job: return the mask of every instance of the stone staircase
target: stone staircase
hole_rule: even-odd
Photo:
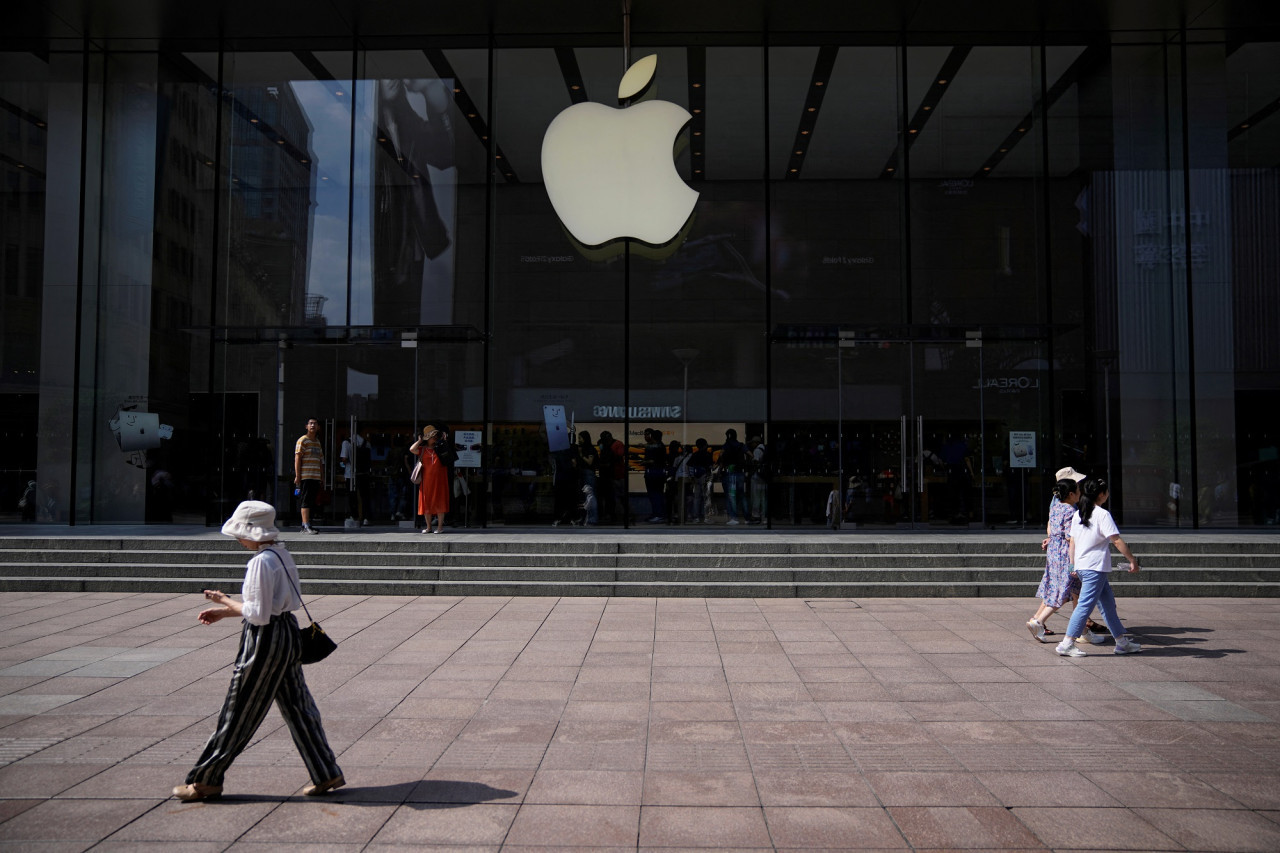
[[[468,533],[436,538],[403,534],[288,537],[308,595],[502,595],[852,598],[856,597],[1033,597],[1045,565],[1037,536],[887,536],[766,534],[742,537],[684,535],[658,538],[620,533],[587,535]],[[196,592],[212,587],[238,591],[248,553],[236,543],[218,536],[182,537],[150,535],[120,538],[96,536],[0,537],[0,591]],[[1113,581],[1117,595],[1280,597],[1280,537],[1199,534],[1125,537],[1145,566],[1139,575],[1118,574]]]

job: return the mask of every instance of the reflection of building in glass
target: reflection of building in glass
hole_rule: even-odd
[[[229,168],[231,172],[228,289],[232,295],[225,306],[227,325],[263,325],[298,326],[323,322],[307,316],[305,295],[314,200],[315,159],[311,149],[312,126],[290,85],[247,86],[234,92],[230,110],[231,144]]]

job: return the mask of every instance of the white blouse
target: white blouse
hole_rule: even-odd
[[[242,618],[253,625],[267,625],[273,616],[300,609],[302,604],[299,594],[295,589],[300,588],[296,564],[286,548],[277,543],[263,548],[249,561],[242,589]]]

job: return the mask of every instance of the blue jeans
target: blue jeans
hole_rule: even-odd
[[[727,514],[731,520],[741,516],[749,518],[749,510],[747,506],[745,490],[745,478],[743,473],[739,472],[723,473],[722,484],[726,499]]]
[[[1126,632],[1116,613],[1114,595],[1109,583],[1108,573],[1084,570],[1076,572],[1081,580],[1081,591],[1066,632],[1068,638],[1078,638],[1083,634],[1088,617],[1095,605],[1100,609],[1108,629],[1114,638],[1122,637]]]

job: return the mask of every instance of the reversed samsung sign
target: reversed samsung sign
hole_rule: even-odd
[[[677,419],[682,417],[682,407],[678,405],[672,406],[630,406],[626,416],[627,420],[646,419]],[[602,418],[619,419],[624,418],[624,406],[615,406],[597,405],[592,407],[591,413],[594,418]]]
[[[685,109],[671,102],[652,100],[618,110],[590,101],[570,106],[553,119],[544,136],[541,159],[544,184],[554,210],[574,238],[586,246],[597,246],[626,237],[654,245],[662,245],[675,238],[691,215],[699,194],[682,181],[672,159],[675,135],[693,118]],[[618,97],[621,102],[638,94],[648,86],[656,70],[657,55],[648,55],[631,66],[620,83]]]

